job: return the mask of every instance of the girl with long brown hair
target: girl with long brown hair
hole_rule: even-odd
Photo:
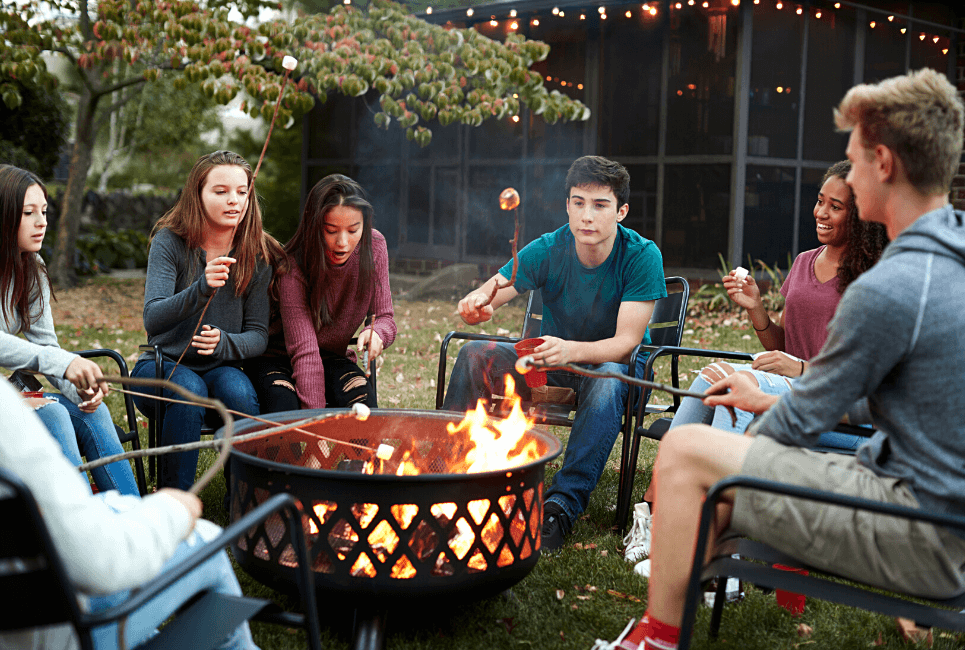
[[[260,411],[256,393],[240,366],[242,360],[259,356],[267,345],[268,309],[267,288],[271,278],[269,239],[264,233],[257,197],[248,195],[252,173],[250,165],[238,153],[218,151],[201,157],[192,168],[177,203],[154,226],[148,264],[143,318],[149,344],[161,346],[165,376],[197,395],[215,397],[230,408],[256,416]],[[167,445],[198,441],[206,412],[201,407],[173,404],[167,406],[159,444]],[[196,451],[161,456],[159,486],[187,489],[194,483],[198,456]],[[155,366],[151,355],[142,355],[131,374],[136,377],[153,377]],[[139,397],[134,399],[140,411],[153,414],[153,399]]]
[[[44,263],[39,254],[47,228],[47,191],[40,179],[31,172],[9,165],[0,165],[0,366],[10,370],[42,372],[60,392],[44,392],[42,397],[27,398],[47,429],[59,443],[68,459],[76,465],[80,465],[82,453],[89,461],[123,452],[110,413],[102,401],[104,394],[97,380],[104,376],[96,363],[61,349],[54,329],[51,306],[52,294]],[[104,491],[115,489],[125,494],[139,494],[129,462],[121,461],[93,470],[91,474],[98,489]]]

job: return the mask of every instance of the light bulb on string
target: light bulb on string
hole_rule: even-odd
[[[427,6],[426,13],[427,15],[431,15],[432,13],[432,8],[430,5],[428,8]]]
[[[471,17],[474,13],[474,11],[472,7],[468,8],[466,12],[467,16]]]
[[[539,26],[540,23],[538,19],[536,18],[534,18],[531,23],[534,26]]]
[[[900,29],[901,34],[905,34],[907,30],[907,29],[903,27],[903,28]]]
[[[492,27],[496,27],[498,24],[495,18],[495,16],[491,16],[491,19],[490,24]]]
[[[801,15],[803,11],[802,7],[800,6],[799,5],[796,9],[796,11],[797,15]]]
[[[822,13],[819,9],[817,12],[816,10],[815,17],[816,19],[820,19],[822,15]]]
[[[936,35],[936,36],[933,37],[933,43],[937,44],[939,41],[940,37]]]
[[[626,19],[627,18],[631,18],[632,16],[631,10],[630,12],[629,10],[625,12]]]
[[[551,12],[554,15],[558,15],[560,11],[558,7],[554,7]]]
[[[511,18],[515,18],[517,15],[517,11],[516,9],[512,9],[510,12],[510,16]]]
[[[925,33],[921,33],[919,37],[922,41],[924,40],[926,36]]]

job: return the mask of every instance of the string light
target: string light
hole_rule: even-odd
[[[675,9],[680,10],[682,7],[681,3],[677,2],[675,5]]]
[[[705,0],[702,5],[703,8],[708,8],[710,3]]]
[[[427,15],[431,15],[432,13],[432,8],[430,5],[428,8],[427,6],[426,13]]]
[[[776,89],[776,90],[778,94],[783,93],[784,90],[783,87],[779,86]]]
[[[652,6],[649,11],[650,15],[652,16],[656,16],[657,12],[657,10],[655,6]]]
[[[581,83],[577,85],[577,87],[579,90],[583,90],[583,84]],[[946,51],[947,53],[947,50]]]
[[[629,10],[625,12],[625,16],[628,18],[631,18],[632,16],[631,10],[630,12]]]
[[[469,7],[466,12],[467,16],[471,17],[472,16],[474,12],[473,8]]]
[[[582,12],[579,19],[581,20],[585,20],[586,17],[584,13],[583,15]]]
[[[560,11],[558,7],[554,7],[551,13],[554,15],[558,15]]]
[[[601,6],[598,9],[598,13],[602,15],[603,13],[604,15],[606,11],[605,7]]]
[[[492,27],[496,27],[498,24],[496,20],[494,14],[491,18],[490,24]]]
[[[688,4],[689,6],[693,6],[695,4],[695,0],[688,0]]]
[[[515,18],[517,15],[517,10],[513,9],[510,12],[510,16],[511,18]]]
[[[731,0],[731,4],[736,7],[739,6],[740,2],[740,0]]]
[[[678,96],[682,96],[683,95],[683,91],[681,90],[677,90],[677,94]]]
[[[836,9],[840,9],[840,2],[836,3],[834,5],[835,10]]]
[[[600,15],[601,20],[605,20],[607,19],[607,15],[605,13]]]
[[[924,40],[926,36],[925,33],[921,33],[919,37],[922,41]]]
[[[873,29],[875,28],[876,24],[876,22],[875,21],[871,21],[870,24],[870,28]]]
[[[518,28],[518,23],[515,21],[513,21],[510,26],[510,29],[513,30],[517,30]]]
[[[776,3],[776,9],[781,10],[783,7],[783,3],[779,1],[779,2]]]
[[[803,11],[802,7],[798,6],[796,10],[797,15],[801,15]]]
[[[819,9],[817,12],[816,10],[815,17],[816,19],[820,19],[822,15],[822,13]]]
[[[889,15],[887,18],[887,19],[889,22],[893,22],[894,18],[894,16],[893,15]]]
[[[565,15],[564,11],[561,10],[558,15],[561,17],[561,18],[565,16]]]
[[[933,43],[937,44],[939,41],[939,35],[938,37],[937,35],[933,37]]]
[[[941,50],[943,55],[947,55],[949,49],[945,48]]]
[[[534,26],[539,26],[540,23],[538,19],[536,18],[534,18],[531,23]]]
[[[649,4],[645,4],[643,5],[642,6],[642,10],[646,12],[649,12],[650,8]]]
[[[512,120],[514,123],[518,123],[520,120],[519,116],[518,115],[514,115],[512,116]]]

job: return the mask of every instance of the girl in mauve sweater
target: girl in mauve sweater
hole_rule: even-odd
[[[267,355],[259,361],[259,379],[254,380],[264,412],[286,410],[299,405],[304,408],[347,407],[359,401],[372,408],[378,406],[364,372],[356,363],[367,349],[369,368],[373,371],[376,358],[394,341],[397,332],[388,275],[388,257],[385,237],[372,227],[373,209],[360,185],[344,175],[334,174],[321,179],[309,193],[298,229],[285,248],[291,263],[291,271],[276,279],[281,329],[274,327]],[[363,326],[353,350],[349,346],[359,327]]]

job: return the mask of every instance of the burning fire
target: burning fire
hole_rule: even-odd
[[[511,405],[509,416],[501,420],[490,417],[482,400],[459,424],[447,424],[447,430],[456,448],[464,451],[461,458],[452,462],[447,471],[454,473],[475,473],[510,469],[537,460],[540,454],[537,442],[525,436],[534,422],[523,414],[512,376],[505,378],[507,397]],[[459,561],[470,554],[467,564],[470,571],[485,571],[489,563],[479,546],[484,546],[500,568],[515,562],[513,551],[502,541],[506,538],[504,522],[508,523],[510,536],[518,547],[525,534],[529,523],[523,509],[516,507],[517,496],[508,494],[499,498],[495,505],[488,499],[470,500],[465,509],[473,523],[458,514],[459,506],[451,502],[432,504],[430,514],[448,534],[447,545]],[[398,525],[398,530],[409,531],[420,509],[416,504],[397,504],[369,531],[379,511],[377,504],[353,504],[351,515],[358,526],[351,525],[341,518],[329,530],[328,539],[338,558],[344,561],[360,538],[358,530],[362,531],[369,548],[357,555],[351,570],[352,575],[375,577],[380,566],[385,566],[400,544],[400,537],[390,520]],[[422,520],[410,536],[407,544],[418,559],[427,561],[438,546],[437,534]],[[391,578],[404,579],[415,577],[417,569],[403,553],[390,567]],[[408,450],[403,450],[394,473],[398,475],[414,475],[422,473]],[[322,526],[337,510],[336,503],[320,502],[312,508]],[[438,552],[432,571],[433,575],[447,575],[454,572],[446,553]],[[371,472],[391,468],[390,464],[378,464],[368,463],[364,471]],[[312,517],[308,517],[309,534],[319,535],[319,527]],[[520,560],[528,557],[534,550],[526,540],[520,554]],[[533,509],[533,494],[525,493],[526,506],[538,517],[538,510]]]

